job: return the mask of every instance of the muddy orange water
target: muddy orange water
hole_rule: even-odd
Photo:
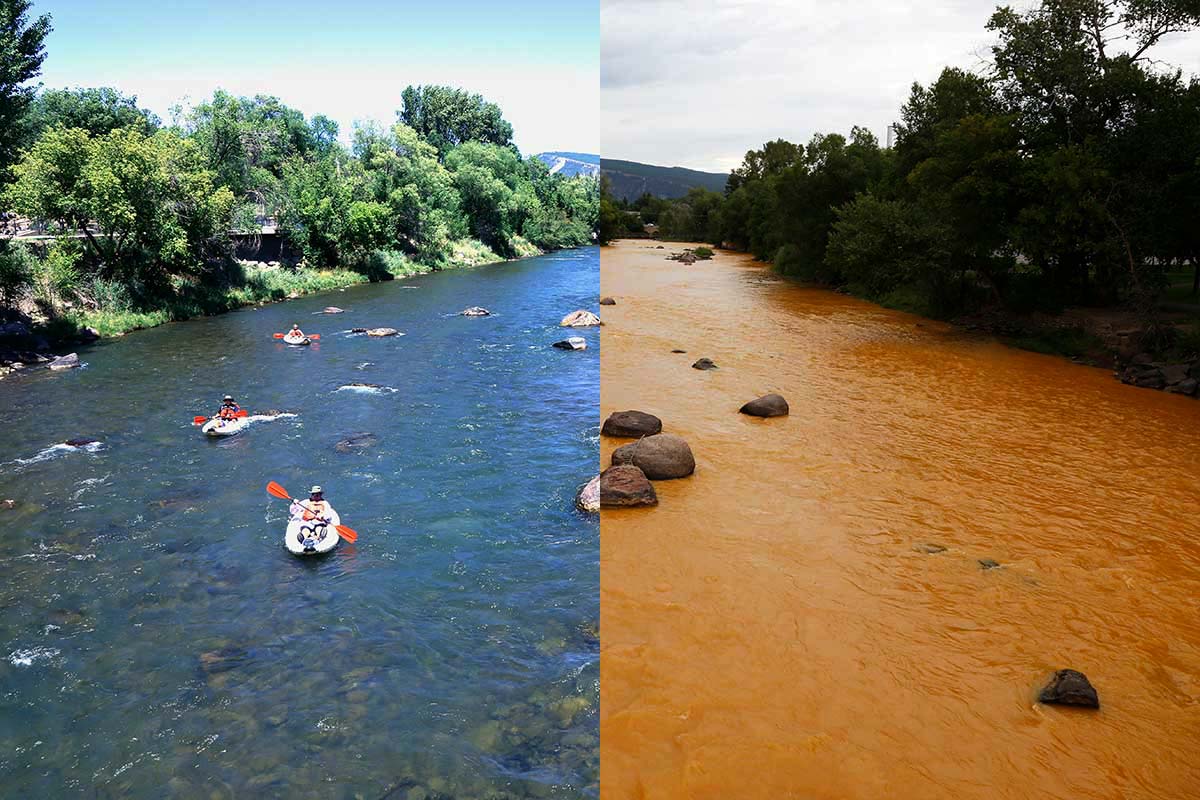
[[[601,527],[601,798],[1200,798],[1200,401],[1122,385],[1108,372],[1022,351],[829,292],[792,286],[743,256],[720,252],[713,261],[684,267],[644,241],[620,243],[602,253],[602,294],[615,296],[602,329],[602,413],[635,408],[661,416],[666,430],[687,437],[697,457],[695,476],[656,484],[661,504],[655,509],[603,511]],[[1100,712],[1037,705],[1034,696],[1053,668],[1085,671],[1100,693]],[[791,416],[762,421],[737,414],[740,404],[772,390],[789,399]],[[721,367],[708,373],[689,368],[702,355]],[[621,440],[603,439],[603,463]]]

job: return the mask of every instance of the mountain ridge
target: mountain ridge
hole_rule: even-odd
[[[600,172],[609,179],[613,196],[631,201],[645,193],[666,198],[676,198],[684,196],[692,187],[700,187],[717,192],[723,192],[729,174],[704,172],[681,167],[665,167],[624,160],[603,158],[600,163]]]

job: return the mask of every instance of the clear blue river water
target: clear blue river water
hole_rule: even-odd
[[[0,793],[7,797],[186,798],[572,798],[598,795],[599,521],[573,509],[573,495],[598,469],[599,329],[562,330],[557,322],[570,310],[597,308],[599,253],[589,249],[357,288],[148,330],[79,350],[86,367],[61,374],[44,370],[0,382],[0,498],[17,502],[0,513]],[[317,482],[359,540],[317,559],[291,557],[281,544],[288,505],[264,492],[271,479],[298,495]],[[213,413],[228,392],[254,415],[246,431],[229,439],[206,440],[191,418]],[[289,348],[271,338],[295,322],[322,339],[312,348]],[[371,339],[348,330],[376,326],[396,327],[402,336]],[[549,347],[568,335],[584,336],[589,348],[578,353]],[[477,304],[492,310],[491,317],[467,318],[457,312]],[[84,447],[54,446],[81,436],[99,441]],[[347,309],[340,315],[317,314],[327,304]]]

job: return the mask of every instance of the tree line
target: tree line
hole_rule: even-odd
[[[258,233],[265,218],[272,219],[305,268],[349,268],[382,279],[415,263],[430,268],[529,255],[545,250],[591,244],[598,223],[599,187],[595,179],[554,176],[537,157],[524,158],[512,141],[513,130],[498,106],[463,89],[443,86],[410,86],[401,92],[396,124],[356,126],[349,146],[339,141],[337,123],[320,114],[309,118],[272,96],[238,97],[220,90],[191,109],[175,108],[169,125],[136,104],[136,98],[108,88],[38,90],[31,82],[40,73],[51,18],[33,16],[29,0],[0,0],[0,210],[9,224],[15,216],[32,219],[55,238],[45,253],[0,240],[0,304],[32,299],[50,316],[69,299],[99,306],[120,296],[126,305],[152,305],[189,285],[239,281],[230,233]]]
[[[1027,11],[998,7],[986,26],[996,37],[989,68],[979,74],[949,67],[929,86],[915,84],[895,126],[896,146],[884,149],[868,130],[816,135],[804,145],[777,139],[749,152],[730,176],[724,194],[696,189],[677,202],[645,197],[630,204],[602,199],[601,238],[619,235],[635,210],[641,222],[656,222],[665,238],[724,243],[770,261],[785,275],[845,287],[859,294],[930,314],[948,315],[992,304],[1019,310],[1056,309],[1066,304],[1130,303],[1148,309],[1169,272],[1190,263],[1195,287],[1200,285],[1200,81],[1160,67],[1152,53],[1166,35],[1193,31],[1200,22],[1200,5],[1193,0],[1045,0]]]

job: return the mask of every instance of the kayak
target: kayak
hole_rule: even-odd
[[[334,526],[340,524],[340,516],[331,506],[327,508],[327,525],[322,525],[315,520],[306,521],[300,518],[292,518],[288,524],[285,536],[285,545],[288,551],[296,555],[316,555],[329,552],[336,547],[340,538]]]
[[[282,340],[287,344],[297,346],[311,345],[311,340],[307,337],[293,337],[285,335]]]
[[[234,418],[235,419],[226,420],[215,418],[211,419],[202,426],[201,431],[205,434],[212,437],[231,436],[240,432],[248,426],[248,419],[244,417]]]

